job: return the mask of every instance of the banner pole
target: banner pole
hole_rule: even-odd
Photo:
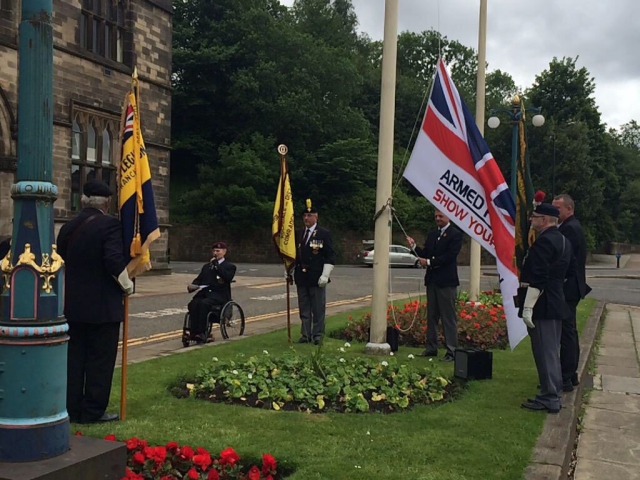
[[[287,324],[288,342],[291,343],[291,335],[290,314],[290,282],[288,278],[286,280],[287,306]]]
[[[121,385],[120,408],[120,420],[126,420],[126,391],[128,354],[128,322],[129,300],[128,296],[124,296],[124,314],[123,329],[122,352]]]

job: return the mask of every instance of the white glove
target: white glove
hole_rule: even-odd
[[[119,275],[117,278],[117,282],[118,282],[121,288],[126,295],[131,295],[134,290],[134,284],[129,277],[126,267]]]
[[[324,264],[322,273],[318,281],[318,286],[322,288],[326,286],[329,281],[329,278],[331,273],[334,268],[334,265],[328,264]]]
[[[532,328],[536,328],[532,320],[533,308],[542,292],[538,289],[534,287],[529,286],[527,289],[527,293],[524,301],[523,308],[523,320],[527,327]]]

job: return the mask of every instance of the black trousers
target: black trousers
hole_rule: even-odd
[[[96,324],[69,322],[69,334],[67,372],[67,410],[72,422],[90,422],[99,419],[105,412],[109,401],[119,339],[120,322],[112,322]]]
[[[203,297],[194,298],[189,302],[188,307],[190,318],[190,333],[192,337],[196,335],[203,334],[205,333],[207,325],[207,314],[216,306],[222,307],[224,303],[221,303],[220,299]],[[219,311],[218,314],[218,319],[219,317]]]
[[[568,385],[577,380],[577,371],[580,353],[579,340],[576,323],[576,313],[578,302],[566,302],[571,315],[562,320],[562,330],[560,344],[560,358],[562,374],[562,380],[564,385]]]

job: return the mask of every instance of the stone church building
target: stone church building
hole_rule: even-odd
[[[143,135],[150,163],[157,213],[162,235],[152,246],[152,258],[154,269],[168,268],[168,255],[171,89],[172,13],[171,0],[53,0],[53,94],[53,182],[58,188],[58,197],[54,205],[56,230],[78,212],[84,183],[93,178],[101,179],[115,188],[117,167],[120,153],[120,125],[124,98],[130,88],[133,69],[137,68],[140,85],[139,101]],[[0,0],[0,239],[12,234],[13,206],[10,191],[15,179],[17,159],[19,25],[21,20],[21,0]],[[117,202],[113,200],[113,213],[117,212]]]

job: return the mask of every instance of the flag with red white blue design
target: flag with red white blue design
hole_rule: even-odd
[[[514,263],[515,241],[515,203],[501,172],[474,120],[448,73],[443,60],[439,59],[425,115],[409,161],[403,174],[429,202],[442,212],[463,231],[494,256],[496,260],[507,323],[509,342],[512,349],[527,335],[525,324],[518,316],[517,310],[512,300],[516,294],[519,283]]]

